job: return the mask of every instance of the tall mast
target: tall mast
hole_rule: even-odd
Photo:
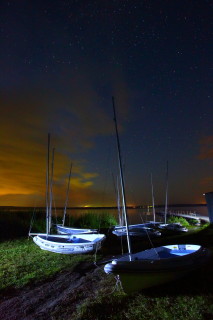
[[[154,194],[154,190],[153,186],[152,173],[151,174],[151,182],[152,196],[152,205],[153,217],[154,223],[155,221],[155,209]]]
[[[121,155],[119,138],[117,124],[116,114],[114,101],[114,97],[112,97],[113,110],[114,114],[115,131],[116,131],[117,144],[119,163],[119,167],[121,183],[122,199],[123,203],[123,207],[125,222],[126,226],[127,238],[128,250],[130,261],[131,259],[131,254],[132,254],[130,238],[129,234],[128,217],[126,207],[126,198],[124,184],[123,171],[122,166]]]
[[[49,232],[49,157],[50,141],[50,135],[48,132],[48,145],[47,156],[47,160],[46,177],[46,233],[48,236]]]
[[[168,162],[167,160],[166,171],[166,192],[165,207],[165,223],[166,225],[167,218],[168,204]]]
[[[117,205],[118,209],[119,223],[120,226],[123,226],[123,214],[120,202],[120,189],[119,191],[120,185],[119,180],[117,176],[117,188],[116,186],[117,194]]]
[[[66,217],[66,212],[68,201],[69,193],[70,185],[70,181],[72,169],[72,164],[71,162],[70,169],[68,183],[66,198],[64,210],[64,213],[62,222],[62,226],[64,226]]]
[[[52,215],[52,207],[53,191],[53,182],[54,166],[54,158],[55,148],[53,148],[52,152],[52,156],[51,173],[50,187],[49,204],[49,227],[48,225],[49,232],[49,234],[51,229]]]

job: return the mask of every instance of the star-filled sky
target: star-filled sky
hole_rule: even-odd
[[[53,195],[56,206],[61,206],[65,202],[70,163],[73,162],[69,206],[103,206],[116,205],[117,157],[112,105],[112,95],[115,99],[126,187],[127,203],[133,205],[152,204],[150,178],[152,173],[155,202],[162,205],[165,201],[166,173],[167,160],[169,167],[169,204],[179,203],[205,203],[203,193],[213,191],[213,1],[207,0],[99,0],[58,0],[14,1],[7,0],[0,3],[1,38],[0,47],[0,106],[1,110],[0,125],[0,205],[35,206],[45,205],[47,134],[51,133],[51,149],[55,147]]]

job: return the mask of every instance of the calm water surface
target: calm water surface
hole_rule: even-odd
[[[132,224],[138,223],[142,223],[153,220],[153,218],[152,208],[151,207],[148,211],[147,208],[143,208],[137,209],[139,208],[135,209],[127,209],[127,211],[129,219],[129,223]],[[109,208],[81,208],[77,209],[73,208],[73,209],[68,208],[67,211],[67,215],[78,216],[83,215],[81,214],[94,213],[101,214],[108,213],[113,214],[117,219],[118,221],[118,213],[117,209]],[[168,211],[174,212],[189,213],[195,213],[199,215],[208,216],[207,206],[188,206],[186,207],[170,207],[169,206]],[[63,209],[57,209],[57,216],[60,217],[63,215]],[[163,217],[160,216],[156,214],[156,221],[162,222],[164,221]],[[163,209],[165,208],[161,207],[160,208],[156,208],[156,212],[160,212],[165,210]]]

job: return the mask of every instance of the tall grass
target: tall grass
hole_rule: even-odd
[[[45,224],[46,224],[45,211],[40,209],[34,212],[32,211],[22,211],[18,212],[8,211],[4,211],[0,212],[0,240],[6,240],[20,238],[28,235],[29,231],[34,232],[38,232],[45,233],[46,229]],[[83,228],[95,228],[93,229],[108,228],[117,224],[117,222],[113,215],[109,213],[87,213],[82,215],[78,217],[71,215],[68,216],[66,222],[68,226]],[[52,221],[55,225],[58,221],[56,216],[54,215]]]
[[[85,228],[94,228],[98,229],[103,228],[108,228],[112,226],[117,224],[117,221],[113,215],[108,213],[86,213],[88,214],[84,214],[74,220],[74,222],[73,222],[75,226]]]
[[[45,232],[45,213],[41,210],[40,210],[35,213],[31,211],[20,211],[16,212],[10,211],[6,211],[0,212],[0,241],[5,240],[14,239],[22,237],[27,236],[30,230],[31,223],[33,219],[33,215],[37,216],[36,217],[36,218],[33,222],[33,230],[35,230],[39,232]]]

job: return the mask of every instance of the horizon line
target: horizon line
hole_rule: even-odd
[[[66,208],[69,209],[105,209],[103,208],[110,209],[116,209],[119,207],[115,206],[70,206]],[[201,203],[197,204],[189,203],[187,203],[182,204],[171,204],[167,207],[176,207],[193,206],[205,206],[208,204]],[[17,206],[13,205],[15,206],[0,206],[0,208],[46,208],[46,206],[40,206],[36,207],[32,206]],[[152,206],[150,205],[137,205],[135,206],[131,205],[127,205],[127,208],[136,209],[144,208],[144,209],[148,208],[152,208]],[[160,205],[155,205],[155,208],[160,207],[165,207],[165,204],[158,204]],[[59,209],[64,208],[63,206],[57,206],[55,207]]]

